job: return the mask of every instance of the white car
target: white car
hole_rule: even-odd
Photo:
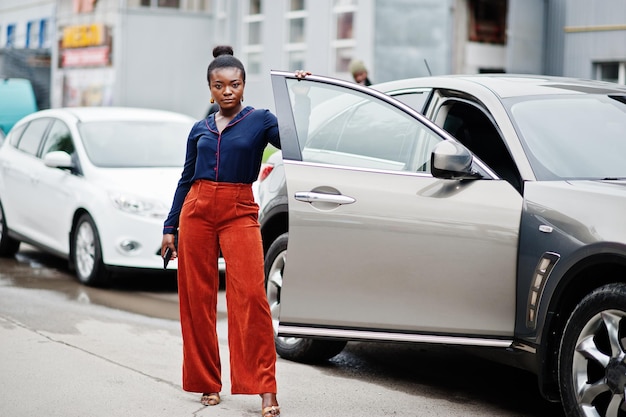
[[[100,107],[43,110],[22,118],[11,130],[0,148],[0,256],[12,256],[18,251],[20,242],[26,242],[43,250],[68,259],[70,267],[75,270],[78,280],[87,285],[106,285],[112,271],[131,268],[163,270],[163,261],[160,255],[163,222],[168,213],[184,162],[187,136],[195,120],[187,115],[152,109]],[[168,269],[176,269],[176,261],[168,264]]]

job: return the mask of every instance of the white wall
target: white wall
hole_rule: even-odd
[[[507,46],[506,69],[509,73],[542,74],[544,67],[543,63],[545,36],[546,4],[545,0],[508,0],[507,29]]]
[[[214,43],[211,36],[212,24],[207,14],[162,10],[129,9],[121,12],[120,21],[121,30],[117,32],[124,38],[123,44],[118,38],[114,47],[118,49],[116,69],[115,103],[119,105],[138,107],[151,107],[181,112],[199,119],[204,117],[209,107],[210,94],[206,77],[207,67],[212,58],[212,50]]]
[[[506,46],[473,42],[467,42],[465,45],[465,56],[463,68],[461,72],[467,74],[475,74],[479,73],[481,69],[489,69],[487,70],[498,69],[500,70],[505,69],[506,61]]]

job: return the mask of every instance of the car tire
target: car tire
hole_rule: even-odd
[[[314,339],[290,337],[283,337],[275,336],[275,341],[277,352],[282,358],[299,362],[312,363],[325,361],[339,354],[348,342],[342,341],[318,340]],[[265,280],[266,292],[272,315],[272,319],[275,335],[278,329],[282,285],[284,269],[287,257],[287,251],[288,233],[284,233],[274,240],[268,250],[265,257]]]
[[[2,205],[0,203],[0,257],[13,257],[18,251],[21,242],[8,236],[8,228]]]
[[[575,308],[566,325],[559,352],[559,383],[562,402],[567,416],[584,417],[588,416],[613,417],[625,415],[622,407],[626,408],[624,393],[626,381],[626,284],[615,283],[600,287],[585,297]]]
[[[108,280],[108,273],[103,263],[102,256],[101,245],[96,225],[91,216],[87,214],[82,214],[79,219],[74,230],[72,244],[73,265],[78,279],[80,283],[90,286],[104,286]]]

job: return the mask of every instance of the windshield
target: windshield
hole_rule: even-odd
[[[129,168],[142,167],[182,167],[184,163],[186,147],[186,140],[193,123],[181,122],[127,121],[100,121],[94,122],[82,123],[78,126],[86,152],[91,162],[95,165],[101,167]]]
[[[535,174],[539,180],[572,179],[611,179],[626,178],[626,102],[624,96],[586,95],[554,98],[535,98],[513,103],[510,107],[514,122],[516,124]]]

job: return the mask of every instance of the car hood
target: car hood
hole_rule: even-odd
[[[172,202],[177,183],[181,175],[182,167],[174,167],[172,168],[113,168],[99,169],[92,179],[95,182],[109,192],[126,194],[160,201],[168,205]]]
[[[621,181],[568,181],[528,182],[525,186],[526,214],[534,217],[542,222],[557,228],[583,244],[588,244],[601,241],[626,243],[626,222],[622,221],[626,208],[626,181]]]

